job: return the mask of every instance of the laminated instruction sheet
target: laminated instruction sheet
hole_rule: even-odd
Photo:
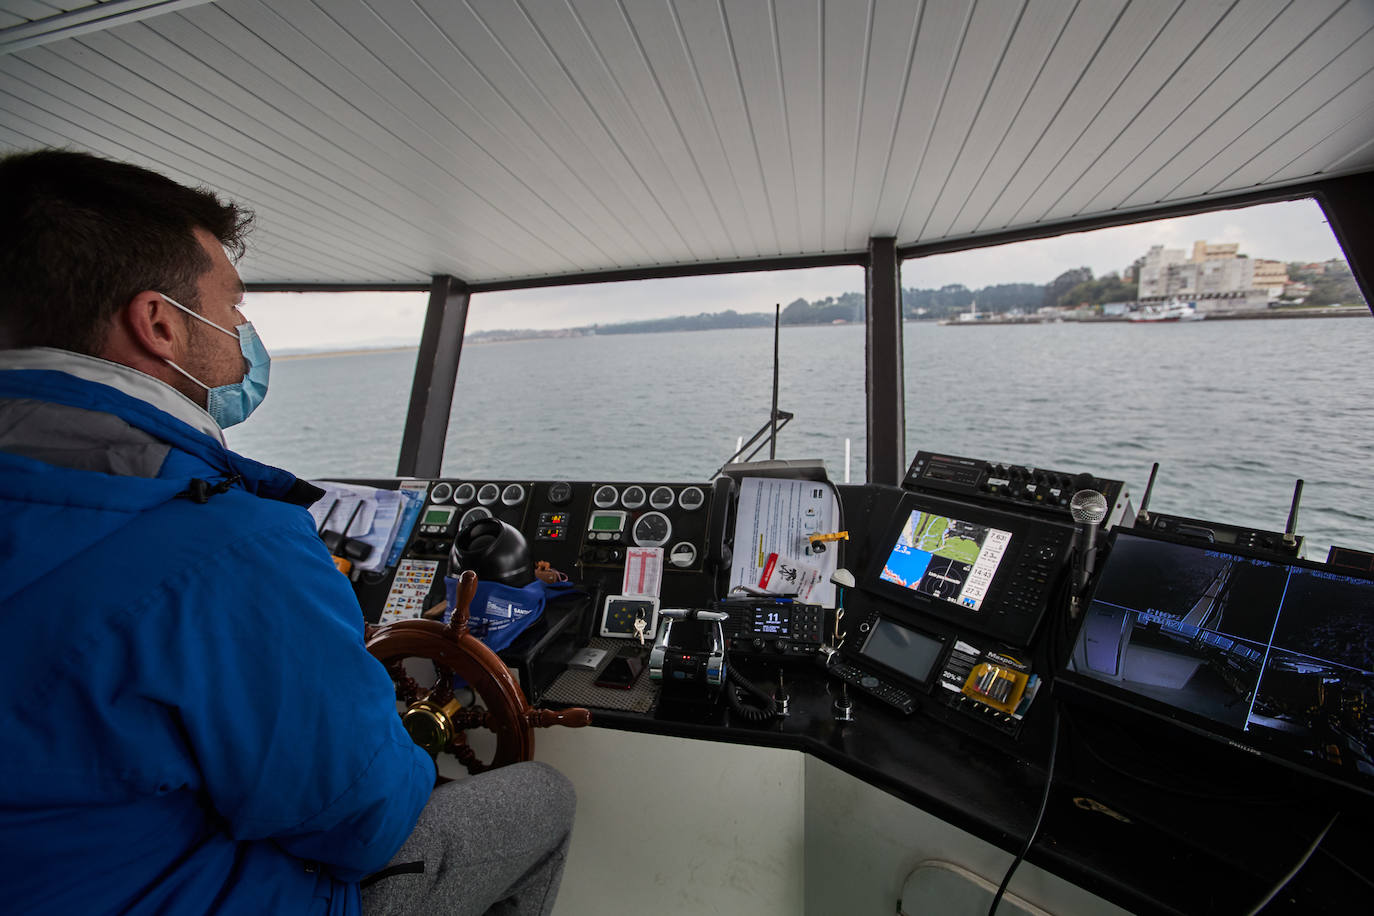
[[[829,579],[837,567],[838,550],[832,545],[822,553],[812,549],[810,535],[836,532],[839,514],[834,489],[826,482],[770,478],[744,478],[741,482],[736,519],[730,588],[743,587],[751,593],[795,597],[802,602],[834,607],[835,590]]]

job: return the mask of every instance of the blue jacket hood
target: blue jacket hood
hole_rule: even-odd
[[[0,602],[122,527],[140,513],[177,497],[192,498],[225,481],[257,495],[308,506],[321,491],[287,472],[238,455],[213,438],[146,403],[111,387],[47,369],[0,371],[0,398],[30,399],[109,413],[165,442],[194,461],[169,462],[162,477],[152,479],[64,468],[0,451],[0,501],[15,522],[0,529]],[[73,509],[81,509],[82,524],[76,527],[65,523]]]

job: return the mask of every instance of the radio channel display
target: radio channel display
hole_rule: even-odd
[[[790,634],[790,610],[773,607],[755,607],[753,611],[752,633],[785,637]]]
[[[1097,681],[1123,700],[1164,705],[1293,761],[1312,764],[1374,791],[1374,581],[1319,569],[1240,556],[1216,549],[1158,541],[1119,533],[1082,624],[1067,670]]]
[[[917,510],[912,512],[901,530],[880,574],[880,579],[931,597],[951,602],[975,611],[980,610],[999,566],[1013,538],[1009,532]]]

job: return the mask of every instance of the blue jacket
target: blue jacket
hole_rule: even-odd
[[[347,580],[337,572],[303,508],[290,502],[296,478],[235,454],[206,434],[114,388],[53,371],[0,371],[0,403],[60,405],[111,415],[171,446],[156,477],[123,476],[65,467],[0,450],[0,909],[10,913],[360,913],[358,879],[385,866],[411,830],[434,785],[434,764],[400,727],[390,679],[363,647],[361,610]],[[240,480],[202,504],[185,496],[195,477],[213,484],[237,476]]]

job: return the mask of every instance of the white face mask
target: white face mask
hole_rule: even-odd
[[[207,385],[170,360],[165,361],[184,376],[207,390],[207,411],[221,428],[228,428],[244,421],[266,397],[270,372],[270,357],[250,321],[231,331],[191,310],[162,293],[165,300],[179,309],[216,329],[237,339],[243,356],[248,363],[248,368],[240,382],[214,387]]]

